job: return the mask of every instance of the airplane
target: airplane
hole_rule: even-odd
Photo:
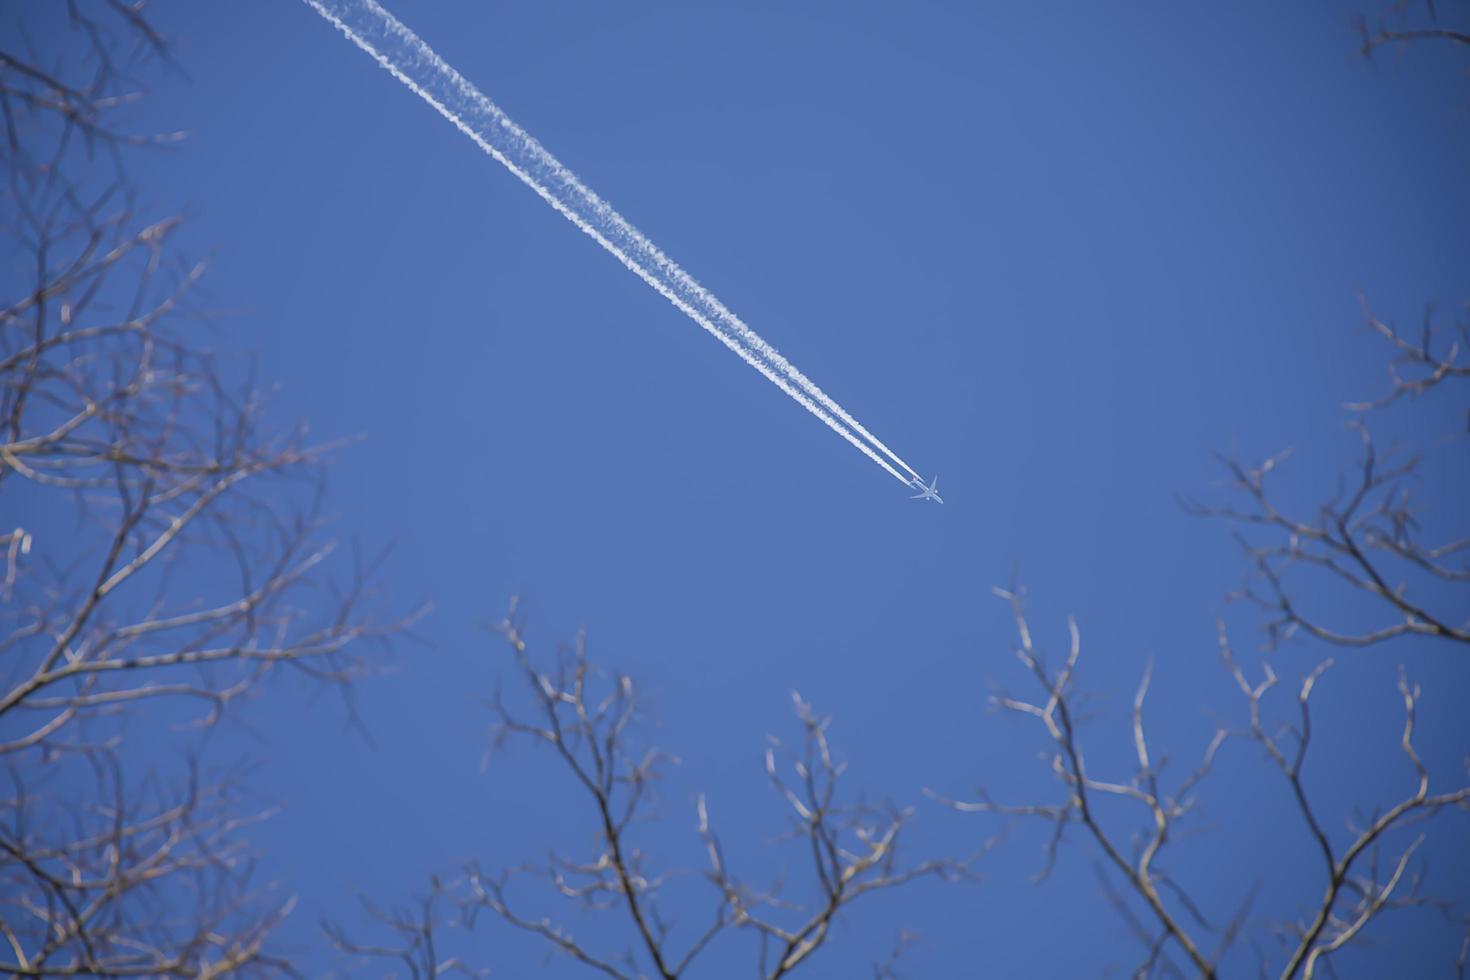
[[[943,501],[937,492],[937,476],[935,476],[928,485],[925,485],[921,478],[916,477],[910,481],[910,487],[921,492],[911,496],[911,499],[932,500],[942,505]]]

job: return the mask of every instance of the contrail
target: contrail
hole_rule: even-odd
[[[419,97],[426,101],[486,152],[632,271],[774,384],[906,486],[919,476],[914,470],[626,220],[474,86],[375,0],[304,0],[312,8]],[[904,477],[893,464],[910,474]]]

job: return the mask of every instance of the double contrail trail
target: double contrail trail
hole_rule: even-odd
[[[611,207],[424,42],[375,0],[304,0],[314,10],[552,206],[629,269],[756,370],[898,480],[911,487],[919,474]]]

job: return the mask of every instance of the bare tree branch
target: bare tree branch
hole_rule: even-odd
[[[472,969],[455,957],[442,955],[436,944],[436,937],[441,929],[458,925],[456,918],[446,918],[445,908],[453,910],[454,906],[444,883],[434,876],[429,894],[410,907],[384,910],[363,898],[362,907],[371,918],[398,938],[398,945],[365,945],[354,942],[340,926],[326,921],[323,926],[328,938],[337,949],[353,958],[356,967],[374,960],[384,960],[402,965],[413,980],[431,980],[436,977],[458,974],[477,977],[490,975],[489,969]]]
[[[1419,692],[1401,672],[1399,690],[1406,712],[1400,743],[1415,775],[1415,790],[1356,831],[1345,847],[1335,846],[1300,777],[1312,739],[1310,698],[1331,660],[1306,675],[1297,695],[1298,722],[1288,728],[1290,747],[1264,718],[1263,701],[1278,679],[1268,663],[1263,681],[1252,685],[1239,666],[1220,626],[1220,648],[1224,663],[1249,706],[1249,725],[1242,731],[1216,730],[1199,765],[1171,791],[1164,789],[1142,718],[1151,672],[1146,672],[1133,703],[1130,726],[1137,766],[1128,780],[1103,780],[1089,772],[1074,721],[1075,681],[1081,643],[1075,623],[1069,620],[1070,644],[1062,666],[1052,673],[1033,644],[1019,589],[995,591],[1013,606],[1020,643],[1016,654],[1043,690],[1043,700],[1033,701],[1002,695],[994,700],[999,707],[1039,720],[1053,745],[1050,767],[1067,792],[1061,803],[1016,805],[996,803],[983,793],[973,802],[939,799],[957,810],[1039,818],[1053,824],[1043,875],[1053,866],[1065,829],[1080,826],[1132,894],[1144,903],[1153,922],[1140,921],[1108,882],[1109,903],[1120,912],[1148,955],[1133,975],[1145,978],[1173,968],[1167,950],[1177,948],[1197,974],[1215,977],[1219,961],[1245,934],[1254,889],[1222,928],[1210,924],[1186,888],[1159,869],[1160,857],[1194,806],[1196,791],[1211,772],[1219,750],[1230,739],[1248,739],[1262,746],[1290,787],[1297,810],[1322,859],[1326,884],[1321,902],[1289,930],[1294,939],[1279,976],[1312,978],[1333,953],[1360,939],[1363,931],[1383,910],[1432,904],[1420,895],[1409,865],[1422,837],[1404,846],[1385,873],[1375,857],[1384,839],[1448,808],[1470,809],[1470,786],[1431,794],[1429,774],[1412,743]],[[1104,827],[1097,806],[1111,798],[1142,807],[1144,816],[1132,857],[1125,856],[1126,846]],[[1214,950],[1206,955],[1202,933],[1217,934]]]
[[[405,627],[407,619],[379,622],[372,613],[376,561],[356,560],[341,589],[325,577],[333,543],[323,537],[318,501],[329,446],[308,444],[302,430],[271,431],[265,424],[265,403],[247,368],[209,350],[191,298],[204,267],[178,261],[172,246],[181,218],[144,216],[132,203],[122,150],[171,140],[131,132],[121,111],[143,92],[138,69],[168,55],[141,2],[67,3],[68,55],[22,51],[19,42],[0,54],[0,104],[6,128],[3,238],[20,274],[7,280],[17,292],[0,299],[0,489],[6,514],[77,514],[74,534],[18,525],[0,534],[0,759],[14,788],[0,803],[0,972],[25,976],[90,975],[129,976],[291,973],[290,965],[265,951],[266,938],[292,904],[251,889],[244,831],[268,811],[246,799],[233,780],[197,767],[178,780],[129,770],[124,732],[166,702],[199,705],[193,726],[211,727],[283,668],[342,691],[369,666],[369,645]]]
[[[0,803],[4,824],[0,831],[0,921],[10,956],[0,967],[7,975],[42,977],[76,975],[141,976],[172,975],[208,976],[286,972],[285,966],[263,952],[263,944],[271,929],[290,911],[292,900],[274,900],[250,890],[250,856],[238,831],[268,814],[241,809],[232,780],[193,769],[186,784],[172,793],[149,781],[134,785],[125,780],[115,752],[89,753],[96,780],[94,797],[82,806],[28,787],[19,769],[11,769],[12,793]]]
[[[1292,453],[1286,451],[1253,468],[1233,459],[1222,460],[1240,504],[1205,504],[1188,498],[1180,501],[1188,513],[1230,521],[1251,566],[1251,575],[1234,597],[1266,611],[1268,640],[1272,646],[1302,633],[1336,645],[1365,649],[1398,637],[1421,636],[1470,645],[1470,621],[1454,601],[1470,583],[1470,536],[1456,535],[1442,541],[1425,542],[1418,503],[1411,489],[1422,459],[1395,449],[1380,454],[1364,415],[1347,424],[1359,437],[1362,453],[1352,480],[1308,518],[1281,506],[1272,479]],[[1443,354],[1432,353],[1428,320],[1421,344],[1411,345],[1379,320],[1369,318],[1376,331],[1389,338],[1402,358],[1411,357],[1427,370],[1416,377],[1407,377],[1391,366],[1392,388],[1382,399],[1349,406],[1363,412],[1391,405],[1402,397],[1411,397],[1448,381],[1470,377],[1470,366],[1459,363],[1461,347],[1457,341]],[[1382,625],[1364,629],[1335,626],[1309,611],[1298,580],[1311,571],[1333,586],[1366,595],[1377,609],[1387,614]]]
[[[515,603],[499,628],[508,645],[527,708],[518,708],[498,690],[490,703],[496,719],[494,746],[519,739],[549,748],[586,797],[598,844],[593,856],[576,859],[554,851],[547,860],[492,873],[471,862],[455,890],[462,920],[468,928],[485,912],[597,973],[624,980],[651,975],[663,978],[684,977],[717,937],[729,931],[748,932],[758,939],[760,976],[773,980],[795,971],[828,942],[833,924],[859,898],[927,878],[966,878],[975,859],[904,862],[899,855],[900,839],[913,811],[848,801],[841,789],[845,767],[837,758],[828,739],[829,722],[793,693],[793,704],[803,737],[795,747],[772,738],[764,758],[767,774],[791,821],[788,836],[810,868],[817,899],[805,905],[786,901],[775,888],[752,889],[730,869],[705,796],[696,802],[697,831],[709,865],[701,874],[717,891],[701,926],[676,931],[661,912],[660,899],[668,883],[688,873],[654,870],[646,853],[636,844],[637,828],[652,821],[652,788],[672,758],[643,739],[644,712],[634,680],[625,673],[604,671],[589,660],[584,636],[547,668],[529,655],[523,627]],[[525,890],[533,889],[585,911],[621,917],[634,946],[623,954],[598,951],[555,919],[525,911]],[[902,940],[879,972],[886,977],[911,938]]]
[[[1462,319],[1458,324],[1448,325],[1437,322],[1433,308],[1425,308],[1417,340],[1406,337],[1391,323],[1376,317],[1364,300],[1363,305],[1367,327],[1391,344],[1394,355],[1387,368],[1390,385],[1388,393],[1375,399],[1348,403],[1347,408],[1359,412],[1385,407],[1402,398],[1415,398],[1450,381],[1470,377],[1470,320]]]

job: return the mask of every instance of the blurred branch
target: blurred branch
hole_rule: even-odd
[[[410,908],[381,909],[364,898],[360,902],[368,916],[399,939],[401,944],[395,946],[359,944],[351,940],[343,928],[330,922],[323,923],[323,927],[329,939],[337,949],[359,961],[384,960],[402,965],[414,980],[430,980],[435,977],[457,974],[478,977],[490,975],[489,969],[473,970],[454,957],[441,956],[436,944],[436,934],[442,927],[459,925],[455,919],[445,921],[440,905],[454,906],[444,883],[434,876],[429,894]]]
[[[129,131],[117,118],[119,109],[140,99],[144,90],[137,73],[154,59],[169,63],[168,45],[147,16],[145,0],[107,0],[101,3],[67,3],[65,7],[72,38],[67,42],[77,49],[56,68],[47,67],[44,55],[33,48],[19,31],[0,52],[0,108],[9,152],[23,161],[22,169],[47,170],[54,166],[74,142],[80,141],[89,158],[99,149],[106,149],[114,162],[120,164],[119,148],[169,144],[183,138],[179,133],[142,134]]]
[[[1386,407],[1398,399],[1417,397],[1446,382],[1470,377],[1470,319],[1447,325],[1436,323],[1433,308],[1426,308],[1417,340],[1407,337],[1392,324],[1374,315],[1364,302],[1364,312],[1368,328],[1390,343],[1394,355],[1387,366],[1390,388],[1388,393],[1373,400],[1348,403],[1347,408],[1360,412]]]
[[[172,722],[170,703],[200,705],[192,725],[210,728],[282,667],[344,692],[367,667],[368,644],[404,630],[414,616],[380,622],[371,613],[378,560],[355,557],[345,586],[325,577],[333,544],[321,538],[320,494],[328,446],[308,444],[301,429],[272,430],[254,377],[204,345],[191,301],[204,267],[178,261],[173,251],[179,216],[145,217],[132,203],[122,149],[171,140],[130,133],[121,111],[143,92],[137,69],[168,54],[141,2],[104,1],[63,7],[70,30],[48,36],[62,54],[24,50],[19,29],[0,53],[0,105],[6,129],[5,220],[0,226],[13,271],[0,304],[0,484],[4,513],[36,516],[0,533],[0,760],[17,789],[0,800],[0,970],[22,976],[73,974],[128,976],[290,973],[290,965],[263,951],[268,932],[291,907],[251,891],[243,830],[265,814],[228,781],[194,767],[180,789],[153,775],[125,781],[125,736],[145,721]],[[74,532],[55,519],[68,509],[76,515]],[[69,797],[45,791],[48,784],[68,787]]]
[[[1437,24],[1437,9],[1433,0],[1396,0],[1377,24],[1370,26],[1366,17],[1359,20],[1360,52],[1367,58],[1379,47],[1386,44],[1426,41],[1446,41],[1459,45],[1470,45],[1470,32],[1442,27]],[[1420,9],[1424,11],[1422,19],[1415,19],[1410,9]]]
[[[908,930],[899,930],[895,938],[894,944],[888,956],[882,962],[873,964],[874,980],[899,980],[900,975],[897,971],[897,964],[907,951],[919,942],[920,937],[915,933]]]
[[[264,938],[291,909],[292,901],[266,902],[249,890],[250,860],[237,831],[267,814],[239,812],[232,784],[223,777],[206,778],[194,768],[182,790],[171,794],[152,784],[128,785],[114,751],[89,753],[96,785],[89,802],[81,807],[28,787],[20,770],[11,769],[12,794],[0,803],[5,825],[0,830],[0,910],[0,932],[8,949],[0,971],[17,976],[99,975],[110,976],[184,975],[205,977],[244,972],[288,972],[286,966],[263,952]]]
[[[31,294],[0,314],[0,490],[72,503],[96,545],[64,557],[59,541],[48,542],[42,563],[34,534],[20,527],[6,535],[4,594],[13,601],[0,647],[8,653],[0,688],[0,719],[25,714],[24,733],[0,744],[0,756],[34,748],[55,752],[78,721],[116,713],[125,704],[167,696],[201,700],[208,708],[200,723],[212,724],[226,705],[250,692],[274,665],[288,665],[321,681],[344,685],[361,670],[347,648],[401,630],[411,619],[375,624],[364,611],[378,561],[356,561],[351,582],[325,618],[313,623],[299,599],[320,585],[319,574],[334,545],[317,540],[316,501],[294,505],[285,485],[250,488],[266,481],[318,485],[326,447],[306,446],[299,432],[260,435],[264,406],[248,378],[233,386],[217,366],[219,358],[171,335],[165,323],[199,273],[192,268],[155,302],[147,298],[173,218],[128,235],[126,214],[106,223],[48,229],[44,252],[55,257],[68,244],[84,253],[58,264]],[[209,600],[190,592],[176,599],[178,577],[232,567],[234,582],[213,581]],[[113,293],[113,279],[136,299],[114,323],[83,324]]]

